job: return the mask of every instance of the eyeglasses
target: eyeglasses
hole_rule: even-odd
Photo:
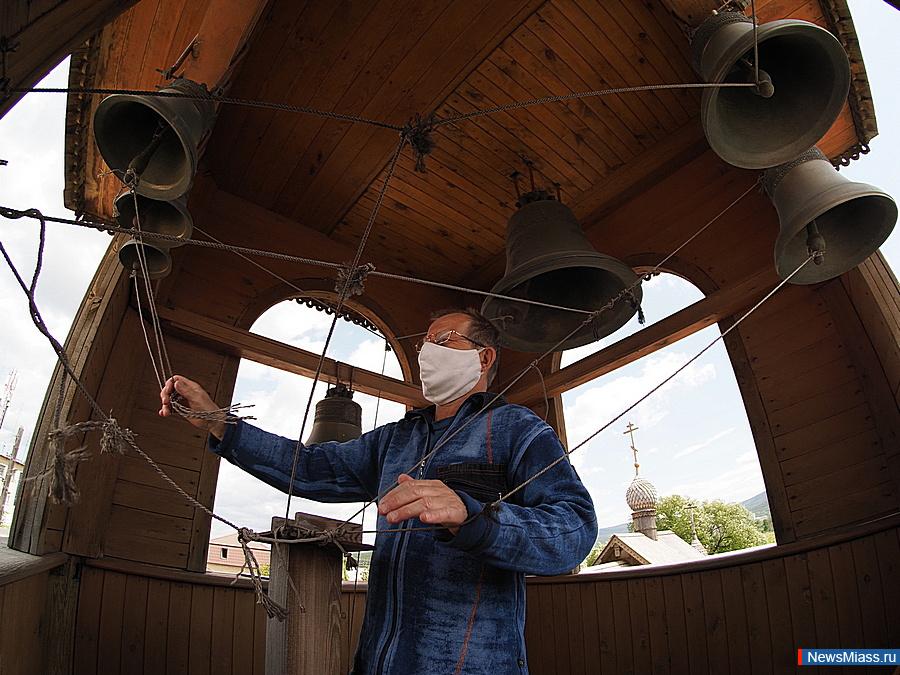
[[[487,348],[487,346],[480,343],[454,330],[450,329],[434,334],[428,334],[417,343],[416,348],[417,354],[427,341],[439,346],[444,345],[456,336],[465,340],[481,348]]]

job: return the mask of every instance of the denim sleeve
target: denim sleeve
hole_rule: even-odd
[[[323,502],[340,502],[363,501],[373,498],[377,490],[377,476],[373,468],[378,465],[373,456],[378,451],[377,430],[364,435],[359,439],[342,443],[334,442],[305,446],[295,441],[262,430],[241,420],[235,425],[229,425],[221,442],[211,436],[209,440],[209,450],[275,488],[287,493],[295,458],[293,494]]]
[[[452,538],[446,530],[438,539],[446,546],[465,551],[497,567],[538,575],[553,575],[569,572],[582,562],[594,545],[597,535],[597,523],[592,500],[567,458],[563,457],[564,451],[554,431],[547,429],[535,437],[523,453],[510,478],[511,486],[523,486],[516,493],[496,507],[486,506],[462,492],[458,493],[466,505],[471,521],[461,527],[457,535]],[[531,482],[525,483],[556,460],[560,460]]]

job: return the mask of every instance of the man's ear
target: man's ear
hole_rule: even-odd
[[[487,347],[479,353],[482,366],[482,372],[488,371],[496,359],[496,352],[492,347]]]

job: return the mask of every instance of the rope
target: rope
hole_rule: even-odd
[[[13,93],[48,93],[103,94],[109,95],[118,94],[167,98],[176,98],[192,100],[211,100],[216,103],[239,105],[314,115],[352,122],[365,124],[381,128],[402,131],[403,127],[360,117],[284,104],[223,97],[212,94],[206,96],[168,91],[120,89],[110,88],[90,88],[78,87],[66,88],[12,87],[8,90]]]
[[[340,271],[349,268],[346,263],[335,263],[274,252],[237,246],[223,243],[211,237],[212,241],[193,239],[185,240],[177,236],[158,233],[143,232],[143,236],[164,241],[182,242],[184,244],[229,251],[244,257],[248,255],[256,255],[294,263],[330,268]],[[511,300],[540,307],[589,315],[591,311],[562,306],[510,296],[439,282],[402,275],[382,272],[369,268],[367,275],[429,286],[466,293],[507,300]],[[102,222],[82,221],[42,215],[36,208],[25,212],[0,205],[0,215],[13,220],[24,216],[42,218],[47,221],[78,226],[113,233],[136,234],[135,229],[123,228]],[[275,277],[301,292],[305,292],[284,279],[272,273]],[[198,228],[194,228],[200,233],[210,236]],[[245,258],[262,269],[268,271],[263,267]]]
[[[647,393],[573,448],[567,451],[559,458],[497,500],[492,505],[498,505],[504,501],[587,443],[621,418],[664,386],[738,326],[779,290],[814,257],[810,255],[789,275],[777,285],[749,310],[699,352]]]

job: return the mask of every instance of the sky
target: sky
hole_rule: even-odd
[[[660,495],[681,494],[699,500],[743,501],[765,489],[750,432],[731,366],[720,342],[669,383],[573,453],[572,461],[593,496],[601,527],[624,523],[631,517],[623,496],[634,475],[634,458],[625,428],[629,422],[638,427],[634,434],[641,474],[655,485]],[[21,210],[37,208],[48,215],[72,218],[62,205],[65,95],[29,94],[0,121],[0,187],[0,205]],[[896,90],[896,40],[900,32],[900,12],[881,0],[849,0],[871,86],[880,134],[870,144],[871,152],[840,171],[850,180],[869,183],[900,199],[900,95]],[[10,455],[18,426],[24,427],[22,459],[29,444],[55,361],[54,352],[29,319],[26,298],[4,262],[0,267],[0,397],[10,372],[17,371],[17,380],[0,433],[0,453]],[[717,327],[711,327],[612,374],[566,393],[563,398],[570,449],[621,413],[716,338]],[[37,305],[52,334],[62,343],[101,256],[111,240],[107,234],[73,226],[48,224],[46,246],[36,295]],[[309,395],[309,381],[245,361],[241,366],[234,400],[255,405],[250,411],[265,429],[296,439]],[[286,515],[286,496],[222,463],[215,511],[229,520],[258,531],[267,529],[272,516]],[[253,331],[319,353],[332,318],[290,302],[269,311],[255,325]],[[328,356],[375,371],[399,377],[399,366],[391,353],[385,360],[384,342],[360,328],[340,320]],[[701,298],[699,291],[675,277],[663,275],[644,285],[644,310],[651,323]],[[0,217],[0,240],[22,277],[30,280],[36,265],[38,227],[33,219],[10,220]],[[355,394],[363,409],[363,430],[401,417],[401,405]],[[293,498],[289,508],[343,519],[357,512],[357,506],[325,506]],[[633,322],[608,339],[563,355],[565,365],[640,328]],[[894,269],[900,268],[900,231],[898,227],[881,249]],[[68,72],[64,64],[49,75],[44,86],[65,87]],[[213,537],[229,533],[231,528],[214,522]],[[313,401],[325,395],[320,384]]]

